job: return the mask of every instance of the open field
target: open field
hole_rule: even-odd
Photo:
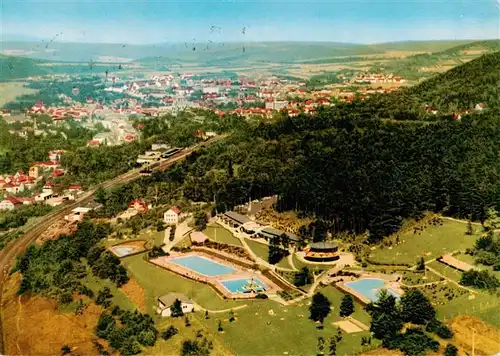
[[[143,259],[144,254],[137,255],[123,258],[122,262],[137,282],[144,288],[147,310],[151,315],[155,315],[153,307],[157,305],[157,298],[170,292],[180,292],[191,298],[198,304],[205,308],[212,310],[224,309],[234,307],[245,303],[229,300],[224,300],[216,294],[216,293],[210,286],[190,280],[151,264]]]
[[[203,232],[206,235],[212,240],[218,242],[232,245],[241,246],[242,245],[239,239],[235,237],[232,233],[218,224],[214,223],[215,224],[209,224]]]
[[[269,248],[268,245],[247,239],[246,241],[251,250],[258,256],[264,260],[264,261],[268,261]],[[288,269],[292,269],[292,268],[289,264],[287,259],[286,257],[282,259],[276,264],[276,265],[280,267]]]
[[[316,329],[315,323],[308,319],[309,314],[308,305],[309,300],[290,306],[284,306],[268,300],[255,301],[246,308],[235,311],[236,321],[229,323],[229,313],[213,315],[206,321],[203,317],[200,321],[214,333],[217,339],[222,341],[234,354],[245,355],[307,355],[316,354],[317,338],[321,336],[326,340],[326,350],[329,337],[336,335],[338,329],[331,323],[342,320],[338,315],[338,310],[342,293],[333,287],[326,287],[322,291],[330,300],[334,308],[329,316],[325,319],[323,331]],[[343,339],[337,345],[337,355],[352,354],[360,349],[361,336],[368,336],[369,332],[351,333],[342,333]],[[359,317],[359,321],[366,322],[368,315],[356,304],[355,317]],[[217,324],[219,318],[222,323],[223,333],[217,333]],[[377,347],[377,340],[372,340],[372,347]]]
[[[472,351],[472,328],[476,330],[475,337],[475,353],[483,355],[492,355],[497,353],[500,349],[500,331],[494,328],[473,316],[467,315],[461,315],[451,320],[450,324],[455,334],[452,340],[463,350],[469,353]]]
[[[428,225],[421,231],[409,231],[399,236],[400,244],[396,246],[379,248],[371,252],[370,259],[380,263],[400,263],[415,264],[418,258],[423,257],[426,261],[437,258],[444,254],[449,253],[456,250],[469,248],[473,246],[478,235],[465,235],[466,228],[466,224],[455,221],[443,220],[442,225]]]
[[[28,297],[24,296],[18,298],[16,294],[20,281],[20,275],[17,273],[10,277],[5,285],[5,290],[3,302],[2,315],[5,336],[6,354],[13,355],[55,355],[60,354],[61,347],[65,344],[70,345],[75,353],[86,355],[98,355],[92,343],[94,336],[93,329],[101,312],[101,308],[92,303],[85,309],[82,315],[76,316],[72,313],[61,313],[57,308],[56,302],[39,296]]]
[[[3,83],[0,83],[0,108],[7,103],[12,101],[16,99],[16,97],[26,94],[30,94],[38,92],[37,90],[26,88],[22,85],[25,83],[17,82],[7,82]]]
[[[232,354],[220,340],[217,340],[214,334],[216,331],[209,329],[198,320],[204,318],[204,313],[199,312],[188,315],[191,325],[190,327],[186,327],[184,323],[184,318],[163,318],[157,322],[157,329],[161,332],[172,325],[178,329],[179,333],[166,341],[159,337],[154,347],[148,348],[144,350],[144,354],[151,355],[178,355],[183,341],[189,339],[193,340],[196,339],[196,334],[198,330],[202,330],[203,335],[214,343],[213,355],[221,356],[232,355]]]

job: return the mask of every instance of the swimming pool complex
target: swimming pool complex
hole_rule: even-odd
[[[180,257],[172,258],[171,261],[172,262],[183,267],[190,269],[199,274],[212,277],[217,276],[228,274],[235,272],[236,270],[231,267],[213,261],[207,258],[199,256],[187,256],[185,257]]]
[[[223,286],[232,293],[245,293],[252,292],[244,287],[248,285],[253,281],[254,285],[253,291],[260,292],[265,290],[265,286],[260,280],[256,279],[243,278],[245,279],[238,279],[219,281]]]
[[[345,285],[353,289],[362,295],[368,298],[373,301],[377,301],[378,299],[379,293],[381,289],[386,289],[388,293],[399,299],[400,294],[389,288],[384,288],[386,283],[384,280],[377,278],[363,278],[356,281],[346,282]]]

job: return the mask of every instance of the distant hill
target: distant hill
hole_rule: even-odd
[[[405,41],[384,43],[369,45],[372,48],[379,51],[404,51],[427,52],[438,52],[442,51],[459,46],[466,45],[477,41],[472,40],[449,40],[441,41],[438,40],[434,41]]]
[[[154,63],[167,64],[196,63],[210,65],[217,65],[223,63],[230,63],[231,65],[242,64],[277,63],[292,64],[304,60],[327,57],[344,56],[363,55],[383,53],[366,45],[339,43],[315,42],[262,42],[260,43],[217,43],[187,44],[179,51],[170,53],[160,57],[150,58],[142,58],[138,62],[142,64],[150,64]]]
[[[408,79],[416,79],[429,77],[436,73],[443,72],[487,53],[491,53],[500,50],[500,40],[485,40],[466,43],[455,46],[437,52],[418,54],[402,59],[384,63],[374,66],[373,71],[380,71],[388,72],[403,76]]]
[[[16,56],[10,56],[0,55],[0,81],[2,81],[33,76],[48,74],[49,70],[39,65],[39,64],[43,62],[27,58]]]

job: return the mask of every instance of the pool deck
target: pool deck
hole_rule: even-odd
[[[358,291],[347,285],[346,286],[346,282],[351,282],[369,278],[374,279],[380,279],[384,281],[385,285],[380,289],[390,289],[402,296],[404,293],[399,282],[401,276],[396,274],[392,275],[387,275],[375,273],[363,273],[361,277],[358,278],[354,277],[343,277],[343,281],[338,281],[335,285],[338,289],[345,293],[349,293],[350,294],[361,303],[365,305],[370,304],[372,300]]]
[[[257,279],[265,285],[266,289],[263,293],[268,294],[275,294],[279,289],[276,285],[263,275],[260,271],[248,270],[236,265],[209,255],[198,252],[181,253],[177,252],[170,252],[170,256],[164,256],[149,260],[150,263],[185,277],[199,282],[208,284],[214,288],[223,298],[230,299],[244,299],[255,298],[256,293],[231,293],[226,287],[222,285],[221,281],[240,279]],[[189,256],[197,256],[209,259],[217,263],[231,267],[234,271],[226,274],[215,276],[209,276],[201,274],[189,268],[179,265],[172,260],[181,257],[187,257]]]

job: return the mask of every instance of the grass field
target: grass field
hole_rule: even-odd
[[[205,234],[212,240],[222,243],[239,246],[243,246],[242,245],[239,239],[235,237],[232,233],[218,224],[214,223],[207,226],[207,228],[202,232]]]
[[[444,276],[457,282],[459,282],[461,278],[462,274],[461,272],[440,262],[436,261],[435,261],[428,263],[428,266],[434,269],[438,272],[444,275]]]
[[[233,354],[244,355],[311,355],[317,353],[317,340],[321,335],[328,344],[329,337],[336,335],[338,329],[331,324],[341,319],[338,315],[340,300],[344,294],[332,287],[327,287],[321,290],[331,301],[333,309],[325,321],[323,330],[316,329],[315,323],[308,319],[309,313],[307,301],[290,306],[283,306],[271,301],[254,301],[249,307],[235,311],[236,321],[230,323],[228,319],[229,313],[213,315],[209,320],[199,319],[203,325],[215,335],[216,339],[224,343]],[[352,355],[360,350],[361,336],[368,336],[369,332],[360,332],[351,334],[343,333],[343,340],[337,344],[337,355]],[[368,316],[357,303],[354,316],[365,323],[369,320]],[[221,320],[224,331],[220,333],[216,332],[218,320]],[[274,312],[270,315],[270,310]]]
[[[25,83],[17,82],[6,82],[4,83],[0,83],[0,108],[7,103],[15,100],[19,96],[26,94],[36,93],[37,90],[26,88],[22,85]]]
[[[250,248],[255,254],[261,258],[266,261],[268,261],[269,249],[268,245],[247,239],[247,243]],[[277,263],[277,266],[288,269],[292,269],[292,268],[288,262],[286,257],[282,259]]]
[[[455,221],[443,220],[443,226],[433,226],[429,225],[422,231],[413,232],[409,231],[403,234],[399,237],[401,242],[400,244],[391,248],[385,247],[383,249],[379,248],[371,252],[370,259],[382,263],[401,263],[414,264],[418,258],[422,257],[426,260],[430,260],[459,249],[465,249],[473,246],[478,235],[465,235],[466,228],[466,224]]]
[[[137,282],[144,288],[148,313],[154,316],[154,311],[153,307],[157,304],[157,298],[170,292],[179,292],[184,294],[203,307],[212,310],[224,309],[233,307],[246,303],[236,301],[224,300],[216,294],[216,293],[210,286],[190,280],[153,265],[143,259],[143,254],[123,258],[122,262]]]

